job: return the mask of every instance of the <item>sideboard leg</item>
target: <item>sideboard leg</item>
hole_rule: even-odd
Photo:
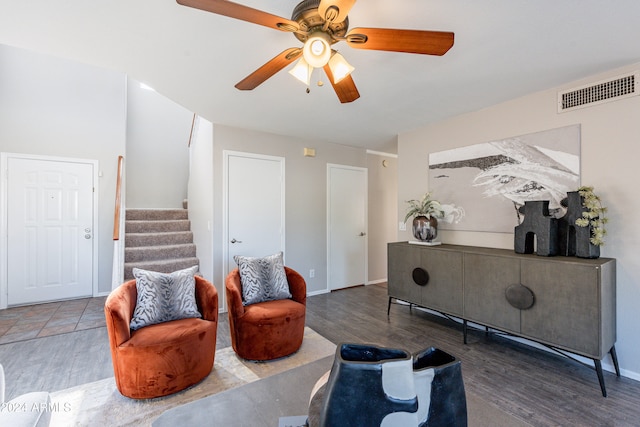
[[[390,297],[388,298],[388,302],[387,317],[391,316],[390,315],[390,309],[392,301],[392,297]]]
[[[615,370],[617,376],[620,377],[621,375],[618,361],[617,354],[615,348],[615,344],[610,350],[610,355],[611,355]]]
[[[607,397],[607,393],[606,391],[603,372],[601,364],[601,361],[597,359],[594,359],[595,368],[596,370],[599,382],[603,397]]]
[[[467,320],[465,319],[463,319],[463,341],[466,346],[467,343]]]

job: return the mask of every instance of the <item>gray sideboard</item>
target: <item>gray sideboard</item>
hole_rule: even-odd
[[[461,319],[466,343],[468,321],[543,344],[566,355],[563,351],[593,359],[602,393],[606,397],[601,361],[607,354],[611,354],[617,376],[620,374],[615,348],[616,336],[616,262],[609,258],[585,259],[573,257],[544,257],[528,254],[517,254],[511,250],[454,245],[428,246],[406,242],[388,243],[388,315],[392,299],[397,299]]]

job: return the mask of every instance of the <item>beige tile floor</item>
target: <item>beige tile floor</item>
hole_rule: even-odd
[[[105,326],[104,305],[106,297],[99,297],[47,303],[27,306],[13,307],[0,311],[0,344],[21,341],[87,329]]]

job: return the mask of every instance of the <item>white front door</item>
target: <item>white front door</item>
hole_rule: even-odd
[[[7,305],[17,305],[90,296],[93,292],[94,246],[93,214],[94,163],[89,161],[74,161],[10,156],[6,159],[7,178]]]
[[[354,167],[328,164],[328,211],[327,215],[328,245],[328,286],[330,290],[365,284],[367,279],[367,169]]]
[[[225,276],[237,266],[233,258],[236,255],[256,257],[271,255],[284,250],[285,244],[285,201],[284,158],[246,153],[225,151],[224,155],[226,171],[225,199],[226,203],[225,217],[226,229],[225,243],[226,255]]]

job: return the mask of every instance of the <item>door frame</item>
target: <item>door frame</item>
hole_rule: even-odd
[[[229,221],[228,213],[229,205],[229,158],[234,156],[261,160],[278,161],[281,169],[281,208],[280,206],[282,228],[280,246],[283,252],[283,261],[286,254],[285,248],[286,234],[286,218],[285,211],[286,207],[285,162],[285,158],[283,157],[228,150],[223,150],[223,163],[222,168],[223,172],[222,187],[222,264],[223,279],[225,279],[229,273],[228,268],[228,257],[229,253],[228,249],[229,237],[228,233]],[[226,310],[226,301],[225,288],[223,285],[222,306],[221,311]]]
[[[327,208],[326,215],[326,233],[327,239],[326,243],[327,257],[327,279],[326,288],[328,292],[342,288],[333,288],[331,285],[332,272],[331,257],[331,241],[332,237],[331,216],[331,202],[332,198],[331,189],[331,169],[343,169],[356,171],[364,173],[365,187],[364,220],[365,228],[365,240],[363,258],[364,256],[364,285],[368,285],[368,196],[368,169],[365,167],[350,166],[346,165],[327,163],[327,199],[326,204]]]
[[[92,263],[93,267],[91,288],[93,297],[98,295],[99,250],[99,238],[100,234],[98,216],[98,192],[96,188],[99,184],[98,178],[99,176],[99,160],[51,156],[16,153],[0,152],[0,234],[2,237],[0,243],[0,277],[0,309],[5,309],[8,305],[8,255],[9,251],[8,244],[8,211],[10,202],[7,198],[8,190],[8,163],[10,158],[18,159],[88,164],[92,166],[93,174],[92,211],[92,228],[93,232],[92,255]]]

